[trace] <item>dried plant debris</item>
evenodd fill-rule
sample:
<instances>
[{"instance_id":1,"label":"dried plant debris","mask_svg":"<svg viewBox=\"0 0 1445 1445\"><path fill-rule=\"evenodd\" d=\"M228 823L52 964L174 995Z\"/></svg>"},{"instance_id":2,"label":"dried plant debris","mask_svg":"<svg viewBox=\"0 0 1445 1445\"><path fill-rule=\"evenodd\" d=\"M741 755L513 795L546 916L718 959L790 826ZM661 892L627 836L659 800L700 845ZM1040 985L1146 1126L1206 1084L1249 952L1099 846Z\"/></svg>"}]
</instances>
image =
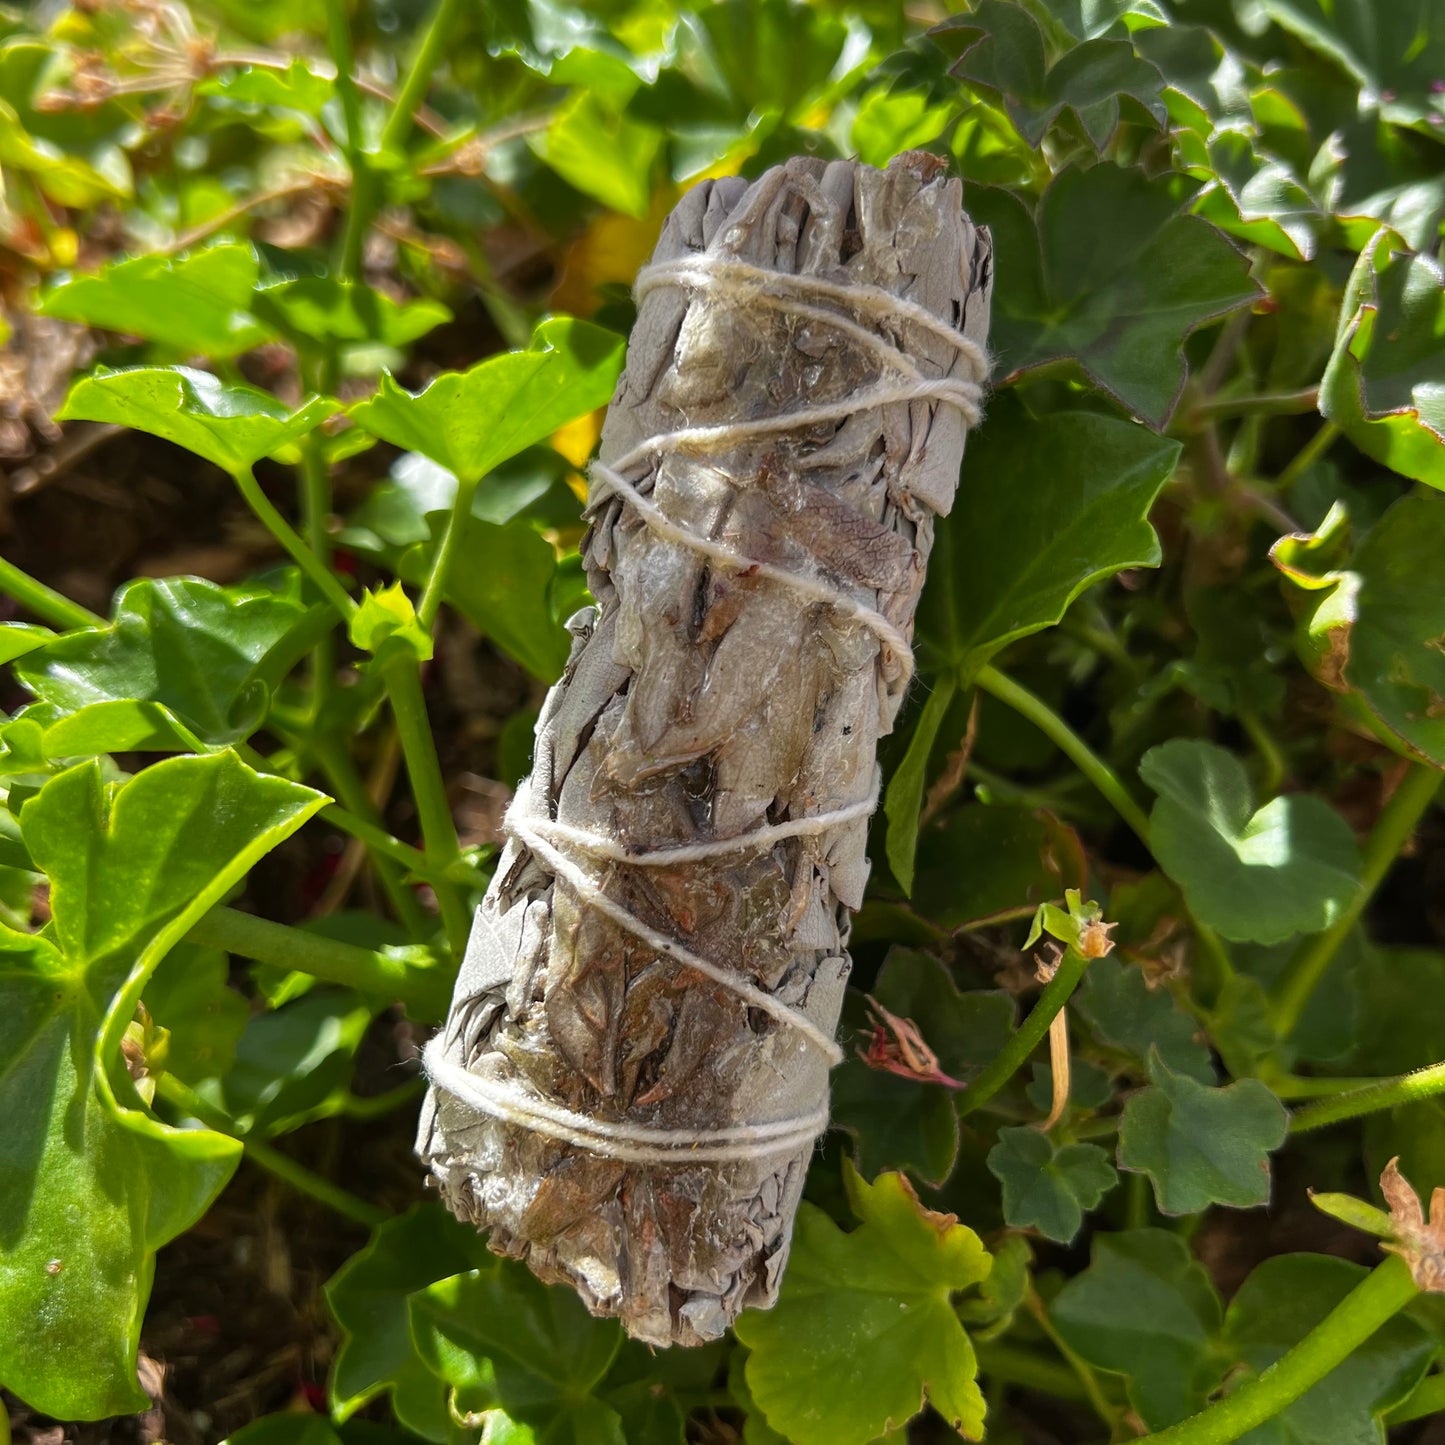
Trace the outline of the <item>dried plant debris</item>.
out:
<instances>
[{"instance_id":1,"label":"dried plant debris","mask_svg":"<svg viewBox=\"0 0 1445 1445\"><path fill-rule=\"evenodd\" d=\"M1386 1247L1405 1260L1418 1287L1423 1291L1445 1293L1445 1187L1437 1187L1432 1193L1428 1217L1416 1192L1399 1170L1397 1157L1388 1162L1380 1180L1381 1191L1388 1206L1395 1233L1395 1244Z\"/></svg>"},{"instance_id":2,"label":"dried plant debris","mask_svg":"<svg viewBox=\"0 0 1445 1445\"><path fill-rule=\"evenodd\" d=\"M509 813L510 841L476 921L447 1026L427 1051L431 1082L418 1144L453 1212L490 1231L490 1243L656 1345L716 1339L743 1307L773 1302L808 1161L827 1120L827 1077L849 961L845 944L867 880L866 821L877 800L876 742L891 729L911 673L909 639L937 515L949 511L984 378L991 258L988 237L962 215L960 187L935 157L910 153L882 172L858 163L796 159L750 183L733 178L700 184L678 204L638 285L640 313L593 472L584 558L596 606L572 619L573 653L538 722L534 768Z\"/></svg>"}]
</instances>

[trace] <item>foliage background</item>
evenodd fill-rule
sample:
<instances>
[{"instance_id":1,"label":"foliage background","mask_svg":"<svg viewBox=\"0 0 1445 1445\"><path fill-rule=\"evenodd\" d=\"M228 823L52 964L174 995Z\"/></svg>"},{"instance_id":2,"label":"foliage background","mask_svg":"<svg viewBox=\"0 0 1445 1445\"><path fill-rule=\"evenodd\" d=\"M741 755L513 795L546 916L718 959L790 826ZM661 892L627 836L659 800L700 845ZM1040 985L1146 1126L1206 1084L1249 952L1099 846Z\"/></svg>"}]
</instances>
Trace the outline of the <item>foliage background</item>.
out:
<instances>
[{"instance_id":1,"label":"foliage background","mask_svg":"<svg viewBox=\"0 0 1445 1445\"><path fill-rule=\"evenodd\" d=\"M0 1376L18 1439L306 1441L826 1442L951 1438L950 1420L996 1441L1125 1439L1181 1421L1215 1397L1261 1399L1260 1372L1324 1318L1354 1322L1343 1365L1267 1402L1253 1445L1438 1438L1445 1317L1355 1225L1399 1231L1361 1203L1392 1156L1423 1193L1445 1182L1444 827L1431 807L1445 758L1445 282L1445 4L1412 0L982 0L968 8L752 0L553 3L95 0L0 11L0 284L3 288L0 697ZM422 1195L411 1153L417 1045L437 1019L542 695L566 659L565 618L582 603L580 480L632 315L628 285L685 186L806 152L885 161L920 146L950 157L997 245L996 390L935 557L918 629L923 676L890 751L841 1068L782 1303L717 1350L654 1357L485 1250ZM1114 951L1082 948L1080 902L1043 914L1062 964L1038 1002L1027 920L1072 889L1100 903ZM1069 1100L1056 1119L1042 1030L1066 999L1074 1053ZM927 1051L904 1047L887 1017L915 1021Z\"/></svg>"}]
</instances>

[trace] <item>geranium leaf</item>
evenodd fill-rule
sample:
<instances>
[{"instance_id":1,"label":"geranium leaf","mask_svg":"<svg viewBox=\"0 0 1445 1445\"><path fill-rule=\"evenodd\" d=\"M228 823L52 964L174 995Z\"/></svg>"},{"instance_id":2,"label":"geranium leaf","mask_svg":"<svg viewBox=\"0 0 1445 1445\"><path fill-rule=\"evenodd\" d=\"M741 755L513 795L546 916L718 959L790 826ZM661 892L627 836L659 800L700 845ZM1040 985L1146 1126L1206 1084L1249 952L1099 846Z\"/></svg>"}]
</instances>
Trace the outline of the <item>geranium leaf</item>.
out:
<instances>
[{"instance_id":1,"label":"geranium leaf","mask_svg":"<svg viewBox=\"0 0 1445 1445\"><path fill-rule=\"evenodd\" d=\"M1197 1021L1178 1007L1167 989L1150 989L1141 970L1115 958L1102 958L1092 962L1072 1003L1101 1043L1127 1052L1140 1061L1147 1061L1152 1047L1170 1068L1202 1083L1212 1084L1216 1078L1207 1047L1200 1038Z\"/></svg>"},{"instance_id":2,"label":"geranium leaf","mask_svg":"<svg viewBox=\"0 0 1445 1445\"><path fill-rule=\"evenodd\" d=\"M1142 171L1100 163L1085 170L1070 168L1057 174L1032 213L1014 193L984 187L970 190L969 213L990 227L998 254L1010 256L1012 264L999 270L989 345L999 356L997 379L1004 383L1052 362L1075 361L1092 380L1153 426L1162 426L1173 410L1187 375L1182 346L1193 328L1252 302L1260 293L1243 256L1217 230L1199 217L1180 214L1177 193L1166 183L1147 179Z\"/></svg>"},{"instance_id":3,"label":"geranium leaf","mask_svg":"<svg viewBox=\"0 0 1445 1445\"><path fill-rule=\"evenodd\" d=\"M401 303L364 284L322 276L306 276L274 283L258 289L250 300L255 313L304 353L322 353L332 346L352 346L363 343L392 348L403 348L451 318L451 311L440 303L426 298Z\"/></svg>"},{"instance_id":4,"label":"geranium leaf","mask_svg":"<svg viewBox=\"0 0 1445 1445\"><path fill-rule=\"evenodd\" d=\"M1381 230L1362 251L1346 289L1333 353L1321 384L1320 408L1324 415L1341 426L1363 451L1405 476L1445 489L1445 357L1440 344L1445 325L1445 274L1431 257L1392 253L1389 233Z\"/></svg>"},{"instance_id":5,"label":"geranium leaf","mask_svg":"<svg viewBox=\"0 0 1445 1445\"><path fill-rule=\"evenodd\" d=\"M962 487L949 518L939 525L920 612L926 664L954 667L966 678L1009 643L1058 622L1074 599L1091 585L1126 568L1158 565L1160 544L1146 516L1179 456L1179 445L1126 422L1094 414L1065 412L1032 418L1016 400L1005 395L994 403L984 428L970 442L970 464L983 476L1048 476L1048 487Z\"/></svg>"},{"instance_id":6,"label":"geranium leaf","mask_svg":"<svg viewBox=\"0 0 1445 1445\"><path fill-rule=\"evenodd\" d=\"M1163 1429L1200 1409L1227 1365L1218 1343L1223 1311L1208 1274L1178 1236L1159 1229L1140 1229L1096 1236L1090 1267L1064 1285L1049 1312L1061 1336L1093 1367L1125 1375L1130 1403L1151 1429Z\"/></svg>"},{"instance_id":7,"label":"geranium leaf","mask_svg":"<svg viewBox=\"0 0 1445 1445\"><path fill-rule=\"evenodd\" d=\"M805 1203L800 1209L789 1266L777 1305L769 1312L745 1312L735 1331L751 1352L746 1369L748 1388L770 1425L798 1445L862 1445L917 1414L927 1399L952 1427L971 1440L983 1435L984 1402L975 1380L974 1350L949 1302L952 1294L980 1283L989 1274L990 1258L975 1234L953 1218L923 1210L901 1174L884 1174L871 1186L850 1172L850 1196L861 1226L845 1234L822 1211Z\"/></svg>"},{"instance_id":8,"label":"geranium leaf","mask_svg":"<svg viewBox=\"0 0 1445 1445\"><path fill-rule=\"evenodd\" d=\"M495 356L464 373L445 373L416 396L403 390L386 374L375 397L351 407L349 415L359 426L404 449L419 452L466 482L473 482L526 447L543 440L563 424L608 402L622 364L623 339L615 333L571 318L555 318L540 324L528 349Z\"/></svg>"},{"instance_id":9,"label":"geranium leaf","mask_svg":"<svg viewBox=\"0 0 1445 1445\"><path fill-rule=\"evenodd\" d=\"M938 27L955 43L961 38L967 47L950 73L1001 98L1014 127L1036 149L1062 110L1072 110L1097 151L1105 146L1119 124L1121 97L1130 97L1162 127L1167 117L1161 94L1163 81L1156 67L1138 55L1127 39L1087 39L1067 50L1053 65L1047 63L1042 33L1024 8L998 0L984 0L973 10Z\"/></svg>"},{"instance_id":10,"label":"geranium leaf","mask_svg":"<svg viewBox=\"0 0 1445 1445\"><path fill-rule=\"evenodd\" d=\"M0 623L0 664L9 663L49 643L57 635L51 629L37 625L13 622Z\"/></svg>"},{"instance_id":11,"label":"geranium leaf","mask_svg":"<svg viewBox=\"0 0 1445 1445\"><path fill-rule=\"evenodd\" d=\"M1379 1416L1408 1395L1426 1371L1439 1343L1415 1320L1402 1313L1389 1320L1314 1386L1246 1438L1252 1445L1383 1445L1386 1435ZM1307 1253L1290 1253L1266 1260L1249 1275L1232 1300L1225 1318L1225 1334L1232 1349L1254 1375L1268 1368L1325 1318L1366 1275L1365 1268L1342 1259Z\"/></svg>"},{"instance_id":12,"label":"geranium leaf","mask_svg":"<svg viewBox=\"0 0 1445 1445\"><path fill-rule=\"evenodd\" d=\"M666 134L658 127L632 119L581 87L557 111L544 132L533 141L533 149L545 163L578 190L625 215L641 218L648 214L656 163Z\"/></svg>"},{"instance_id":13,"label":"geranium leaf","mask_svg":"<svg viewBox=\"0 0 1445 1445\"><path fill-rule=\"evenodd\" d=\"M1151 1059L1151 1085L1128 1098L1120 1125L1118 1163L1121 1168L1149 1175L1160 1212L1172 1215L1194 1214L1217 1202L1241 1209L1268 1203L1271 1181L1268 1155L1283 1143L1288 1127L1287 1112L1272 1092L1256 1079L1245 1079L1223 1088L1211 1088L1170 1070L1155 1052Z\"/></svg>"},{"instance_id":14,"label":"geranium leaf","mask_svg":"<svg viewBox=\"0 0 1445 1445\"><path fill-rule=\"evenodd\" d=\"M0 931L0 1017L6 1066L0 1076L0 1149L7 1186L0 1201L0 1312L28 1327L0 1332L0 1376L35 1408L69 1419L127 1413L146 1406L136 1380L137 1337L156 1250L199 1218L228 1178L240 1154L236 1142L206 1131L171 1129L145 1110L119 1061L120 1040L145 983L168 949L268 851L326 803L323 796L296 784L254 773L230 754L165 760L118 789L105 784L99 763L86 764L51 779L21 811L24 844L51 882L52 931L47 937Z\"/></svg>"},{"instance_id":15,"label":"geranium leaf","mask_svg":"<svg viewBox=\"0 0 1445 1445\"><path fill-rule=\"evenodd\" d=\"M1175 739L1150 750L1140 762L1140 777L1159 794L1151 816L1151 846L1163 870L1181 886L1194 914L1230 939L1268 943L1329 927L1360 887L1360 853L1351 828L1323 799L1307 794L1286 794L1257 809L1244 765L1227 750L1199 740Z\"/></svg>"},{"instance_id":16,"label":"geranium leaf","mask_svg":"<svg viewBox=\"0 0 1445 1445\"><path fill-rule=\"evenodd\" d=\"M174 356L231 357L267 341L270 334L249 308L260 269L255 252L248 243L226 242L184 256L146 255L111 263L94 274L70 277L49 288L36 308L43 314L160 343Z\"/></svg>"},{"instance_id":17,"label":"geranium leaf","mask_svg":"<svg viewBox=\"0 0 1445 1445\"><path fill-rule=\"evenodd\" d=\"M405 1424L404 1410L430 1385L438 1414L445 1414L445 1383L430 1371L418 1354L410 1333L408 1297L434 1283L488 1262L484 1242L475 1229L459 1221L439 1204L426 1202L377 1227L367 1245L351 1257L326 1286L326 1297L344 1337L332 1367L328 1388L333 1411L342 1422L382 1390L394 1391L393 1407Z\"/></svg>"},{"instance_id":18,"label":"geranium leaf","mask_svg":"<svg viewBox=\"0 0 1445 1445\"><path fill-rule=\"evenodd\" d=\"M56 416L57 420L89 420L123 425L168 440L214 463L230 475L247 472L256 462L306 435L337 410L339 403L319 397L308 398L294 413L272 395L249 386L224 382L208 373L177 366L101 370L76 382Z\"/></svg>"},{"instance_id":19,"label":"geranium leaf","mask_svg":"<svg viewBox=\"0 0 1445 1445\"><path fill-rule=\"evenodd\" d=\"M66 634L25 658L16 667L16 676L40 701L52 705L65 720L52 723L47 743L54 757L111 751L227 746L248 737L265 719L272 687L312 640L308 621L330 626L329 609L309 609L290 593L223 587L194 577L133 581L118 594L111 623Z\"/></svg>"},{"instance_id":20,"label":"geranium leaf","mask_svg":"<svg viewBox=\"0 0 1445 1445\"><path fill-rule=\"evenodd\" d=\"M1002 1183L1005 1222L1016 1228L1035 1228L1048 1238L1064 1243L1072 1241L1081 1227L1084 1213L1093 1209L1117 1182L1117 1174L1103 1149L1088 1143L1056 1146L1047 1135L1029 1126L1003 1128L986 1161L990 1172Z\"/></svg>"},{"instance_id":21,"label":"geranium leaf","mask_svg":"<svg viewBox=\"0 0 1445 1445\"><path fill-rule=\"evenodd\" d=\"M236 1045L244 1029L249 1012L247 1000L228 985L229 959L223 952L183 942L170 950L144 986L143 1003L156 1024L169 1031L170 1037L165 1059L165 1070L188 1085L226 1074L234 1061Z\"/></svg>"},{"instance_id":22,"label":"geranium leaf","mask_svg":"<svg viewBox=\"0 0 1445 1445\"><path fill-rule=\"evenodd\" d=\"M1315 534L1297 534L1281 539L1270 553L1275 565L1307 593L1299 630L1300 651L1318 680L1343 696L1361 719L1391 745L1439 767L1445 767L1445 657L1438 644L1445 631L1445 594L1421 582L1432 575L1445 544L1445 498L1421 491L1398 500L1371 529L1352 556L1347 556L1344 510L1333 511Z\"/></svg>"},{"instance_id":23,"label":"geranium leaf","mask_svg":"<svg viewBox=\"0 0 1445 1445\"><path fill-rule=\"evenodd\" d=\"M593 1318L573 1291L542 1284L519 1263L494 1260L483 1267L438 1282L410 1295L411 1336L427 1366L453 1388L487 1394L514 1419L536 1431L537 1439L624 1445L620 1415L596 1394L624 1339L617 1323Z\"/></svg>"},{"instance_id":24,"label":"geranium leaf","mask_svg":"<svg viewBox=\"0 0 1445 1445\"><path fill-rule=\"evenodd\" d=\"M952 675L945 675L928 696L904 757L890 778L885 796L884 811L887 820L886 853L891 871L906 895L911 894L919 826L928 762L941 723L956 690L956 681Z\"/></svg>"}]
</instances>

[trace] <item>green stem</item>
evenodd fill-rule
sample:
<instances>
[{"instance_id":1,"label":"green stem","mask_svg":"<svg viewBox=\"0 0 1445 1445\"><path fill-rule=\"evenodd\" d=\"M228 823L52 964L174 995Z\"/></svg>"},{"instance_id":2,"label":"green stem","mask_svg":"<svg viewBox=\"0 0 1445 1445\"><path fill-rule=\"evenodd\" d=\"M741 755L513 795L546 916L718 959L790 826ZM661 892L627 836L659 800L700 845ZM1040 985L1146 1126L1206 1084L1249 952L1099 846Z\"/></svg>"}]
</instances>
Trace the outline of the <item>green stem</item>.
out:
<instances>
[{"instance_id":1,"label":"green stem","mask_svg":"<svg viewBox=\"0 0 1445 1445\"><path fill-rule=\"evenodd\" d=\"M1089 1395L1074 1371L1066 1365L1042 1358L1023 1348L1005 1343L980 1343L977 1348L979 1370L982 1375L1005 1384L1019 1386L1058 1398L1088 1403Z\"/></svg>"},{"instance_id":2,"label":"green stem","mask_svg":"<svg viewBox=\"0 0 1445 1445\"><path fill-rule=\"evenodd\" d=\"M96 615L0 557L0 590L48 625L67 630L105 625L106 619Z\"/></svg>"},{"instance_id":3,"label":"green stem","mask_svg":"<svg viewBox=\"0 0 1445 1445\"><path fill-rule=\"evenodd\" d=\"M331 507L331 489L320 431L311 434L305 439L301 467L301 496L304 537L312 553L330 574L332 550L328 521ZM333 637L329 631L319 638L311 651L310 666L312 684L311 715L313 721L324 719L335 680L336 655Z\"/></svg>"},{"instance_id":4,"label":"green stem","mask_svg":"<svg viewBox=\"0 0 1445 1445\"><path fill-rule=\"evenodd\" d=\"M1274 484L1277 490L1288 490L1310 466L1320 459L1340 434L1338 425L1326 420L1314 435L1278 475Z\"/></svg>"},{"instance_id":5,"label":"green stem","mask_svg":"<svg viewBox=\"0 0 1445 1445\"><path fill-rule=\"evenodd\" d=\"M1335 1095L1302 1107L1291 1116L1290 1133L1300 1133L1437 1095L1445 1091L1445 1063L1438 1063L1395 1078L1383 1080L1363 1088Z\"/></svg>"},{"instance_id":6,"label":"green stem","mask_svg":"<svg viewBox=\"0 0 1445 1445\"><path fill-rule=\"evenodd\" d=\"M1148 818L1130 795L1119 778L1044 701L992 666L986 666L975 676L976 685L1008 706L1032 723L1063 751L1105 798L1145 845L1149 846L1150 834Z\"/></svg>"},{"instance_id":7,"label":"green stem","mask_svg":"<svg viewBox=\"0 0 1445 1445\"><path fill-rule=\"evenodd\" d=\"M417 663L401 655L384 667L383 675L395 719L421 827L426 856L435 869L445 873L462 855L446 794L437 753L426 710ZM450 947L458 959L464 950L470 925L466 912L454 887L433 885Z\"/></svg>"},{"instance_id":8,"label":"green stem","mask_svg":"<svg viewBox=\"0 0 1445 1445\"><path fill-rule=\"evenodd\" d=\"M339 817L329 819L357 837L357 824L390 838L380 824L379 816L351 755L327 736L317 733L308 740L311 753L331 789L350 816L344 824ZM391 856L395 851L389 847L376 848L371 838L362 838L372 849L370 861L398 919L412 937L421 938L432 932L432 922L413 891L403 881L394 864L411 867L411 860ZM407 846L394 839L400 849Z\"/></svg>"},{"instance_id":9,"label":"green stem","mask_svg":"<svg viewBox=\"0 0 1445 1445\"><path fill-rule=\"evenodd\" d=\"M297 1190L369 1230L376 1227L391 1217L386 1211L367 1203L348 1191L317 1174L264 1141L242 1135L232 1120L206 1103L173 1075L164 1074L155 1079L157 1094L210 1129L238 1139L250 1160Z\"/></svg>"},{"instance_id":10,"label":"green stem","mask_svg":"<svg viewBox=\"0 0 1445 1445\"><path fill-rule=\"evenodd\" d=\"M328 566L317 556L268 499L250 469L240 469L234 475L234 479L248 505L326 599L333 604L343 619L349 620L358 605L347 593Z\"/></svg>"},{"instance_id":11,"label":"green stem","mask_svg":"<svg viewBox=\"0 0 1445 1445\"><path fill-rule=\"evenodd\" d=\"M455 22L462 9L462 0L439 0L386 122L381 137L382 150L399 149L406 139L415 113L426 94L443 49Z\"/></svg>"},{"instance_id":12,"label":"green stem","mask_svg":"<svg viewBox=\"0 0 1445 1445\"><path fill-rule=\"evenodd\" d=\"M1050 1342L1063 1358L1077 1379L1090 1405L1112 1433L1120 1424L1120 1412L1108 1399L1093 1368L1066 1342L1056 1328L1041 1297L1032 1290L1027 1302L1028 1310Z\"/></svg>"},{"instance_id":13,"label":"green stem","mask_svg":"<svg viewBox=\"0 0 1445 1445\"><path fill-rule=\"evenodd\" d=\"M1280 1039L1290 1038L1322 977L1359 920L1399 853L1406 846L1445 779L1440 770L1424 764L1415 764L1390 796L1364 846L1361 884L1350 904L1329 929L1306 940L1289 962L1276 987L1271 1020Z\"/></svg>"},{"instance_id":14,"label":"green stem","mask_svg":"<svg viewBox=\"0 0 1445 1445\"><path fill-rule=\"evenodd\" d=\"M373 852L396 863L416 877L434 886L438 883L458 885L484 890L488 882L488 876L474 865L461 858L444 870L435 869L423 852L396 838L383 828L360 818L338 804L332 804L323 810L319 817L363 843Z\"/></svg>"},{"instance_id":15,"label":"green stem","mask_svg":"<svg viewBox=\"0 0 1445 1445\"><path fill-rule=\"evenodd\" d=\"M347 1095L342 1105L342 1112L346 1117L365 1120L372 1120L386 1116L417 1098L425 1091L426 1079L418 1077L378 1095L368 1096Z\"/></svg>"},{"instance_id":16,"label":"green stem","mask_svg":"<svg viewBox=\"0 0 1445 1445\"><path fill-rule=\"evenodd\" d=\"M1140 1445L1227 1445L1279 1414L1348 1357L1419 1293L1405 1261L1392 1256L1375 1268L1335 1309L1277 1362L1195 1416L1165 1430L1143 1437Z\"/></svg>"},{"instance_id":17,"label":"green stem","mask_svg":"<svg viewBox=\"0 0 1445 1445\"><path fill-rule=\"evenodd\" d=\"M211 910L188 932L189 941L349 987L387 999L399 999L418 1017L437 1018L444 1013L451 980L391 956L274 922L222 906Z\"/></svg>"},{"instance_id":18,"label":"green stem","mask_svg":"<svg viewBox=\"0 0 1445 1445\"><path fill-rule=\"evenodd\" d=\"M1190 419L1203 419L1223 416L1276 415L1296 414L1314 411L1318 403L1318 388L1307 388L1299 391L1235 396L1214 396L1198 402L1191 410Z\"/></svg>"},{"instance_id":19,"label":"green stem","mask_svg":"<svg viewBox=\"0 0 1445 1445\"><path fill-rule=\"evenodd\" d=\"M1087 966L1087 959L1070 947L1065 952L1056 972L1044 989L1031 1012L1003 1049L959 1096L958 1109L960 1116L971 1113L996 1094L1023 1065L1047 1034L1050 1025L1079 983Z\"/></svg>"},{"instance_id":20,"label":"green stem","mask_svg":"<svg viewBox=\"0 0 1445 1445\"><path fill-rule=\"evenodd\" d=\"M365 152L360 93L355 81L355 63L345 0L327 0L326 7L328 49L337 71L336 84L346 128L345 154L352 178L351 198L338 256L338 272L343 279L355 281L361 277L363 247L372 216L375 191L374 178Z\"/></svg>"},{"instance_id":21,"label":"green stem","mask_svg":"<svg viewBox=\"0 0 1445 1445\"><path fill-rule=\"evenodd\" d=\"M1281 1100L1292 1101L1331 1097L1393 1081L1396 1076L1353 1077L1301 1076L1261 1071L1260 1078Z\"/></svg>"},{"instance_id":22,"label":"green stem","mask_svg":"<svg viewBox=\"0 0 1445 1445\"><path fill-rule=\"evenodd\" d=\"M429 631L434 623L444 598L451 571L460 549L479 479L460 480L449 517L417 610L418 619L423 629Z\"/></svg>"},{"instance_id":23,"label":"green stem","mask_svg":"<svg viewBox=\"0 0 1445 1445\"><path fill-rule=\"evenodd\" d=\"M1404 1401L1386 1414L1383 1420L1387 1427L1391 1427L1445 1412L1445 1373L1437 1373L1426 1377Z\"/></svg>"}]
</instances>

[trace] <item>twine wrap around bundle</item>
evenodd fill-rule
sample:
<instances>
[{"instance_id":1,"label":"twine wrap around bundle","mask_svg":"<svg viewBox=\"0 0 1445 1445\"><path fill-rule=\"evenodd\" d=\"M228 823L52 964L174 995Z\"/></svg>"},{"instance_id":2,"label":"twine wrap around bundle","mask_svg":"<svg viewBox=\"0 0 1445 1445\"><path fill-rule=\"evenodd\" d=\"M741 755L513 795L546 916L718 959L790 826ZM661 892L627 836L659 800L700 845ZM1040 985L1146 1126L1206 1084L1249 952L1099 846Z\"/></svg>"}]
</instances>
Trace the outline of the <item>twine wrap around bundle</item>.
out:
<instances>
[{"instance_id":1,"label":"twine wrap around bundle","mask_svg":"<svg viewBox=\"0 0 1445 1445\"><path fill-rule=\"evenodd\" d=\"M449 1206L545 1279L571 1283L595 1312L619 1316L632 1335L659 1345L716 1339L742 1308L773 1301L811 1151L827 1122L827 1077L847 972L846 935L867 881L866 822L877 801L876 741L891 728L913 667L909 641L935 517L951 507L967 428L979 419L992 256L936 157L909 154L881 172L854 162L791 161L754 181L705 181L680 201L635 289L640 313L592 472L584 560L596 604L570 621L575 646L538 722L534 768L507 815L508 845L477 917L447 1024L425 1051L429 1088L417 1143Z\"/></svg>"}]
</instances>

